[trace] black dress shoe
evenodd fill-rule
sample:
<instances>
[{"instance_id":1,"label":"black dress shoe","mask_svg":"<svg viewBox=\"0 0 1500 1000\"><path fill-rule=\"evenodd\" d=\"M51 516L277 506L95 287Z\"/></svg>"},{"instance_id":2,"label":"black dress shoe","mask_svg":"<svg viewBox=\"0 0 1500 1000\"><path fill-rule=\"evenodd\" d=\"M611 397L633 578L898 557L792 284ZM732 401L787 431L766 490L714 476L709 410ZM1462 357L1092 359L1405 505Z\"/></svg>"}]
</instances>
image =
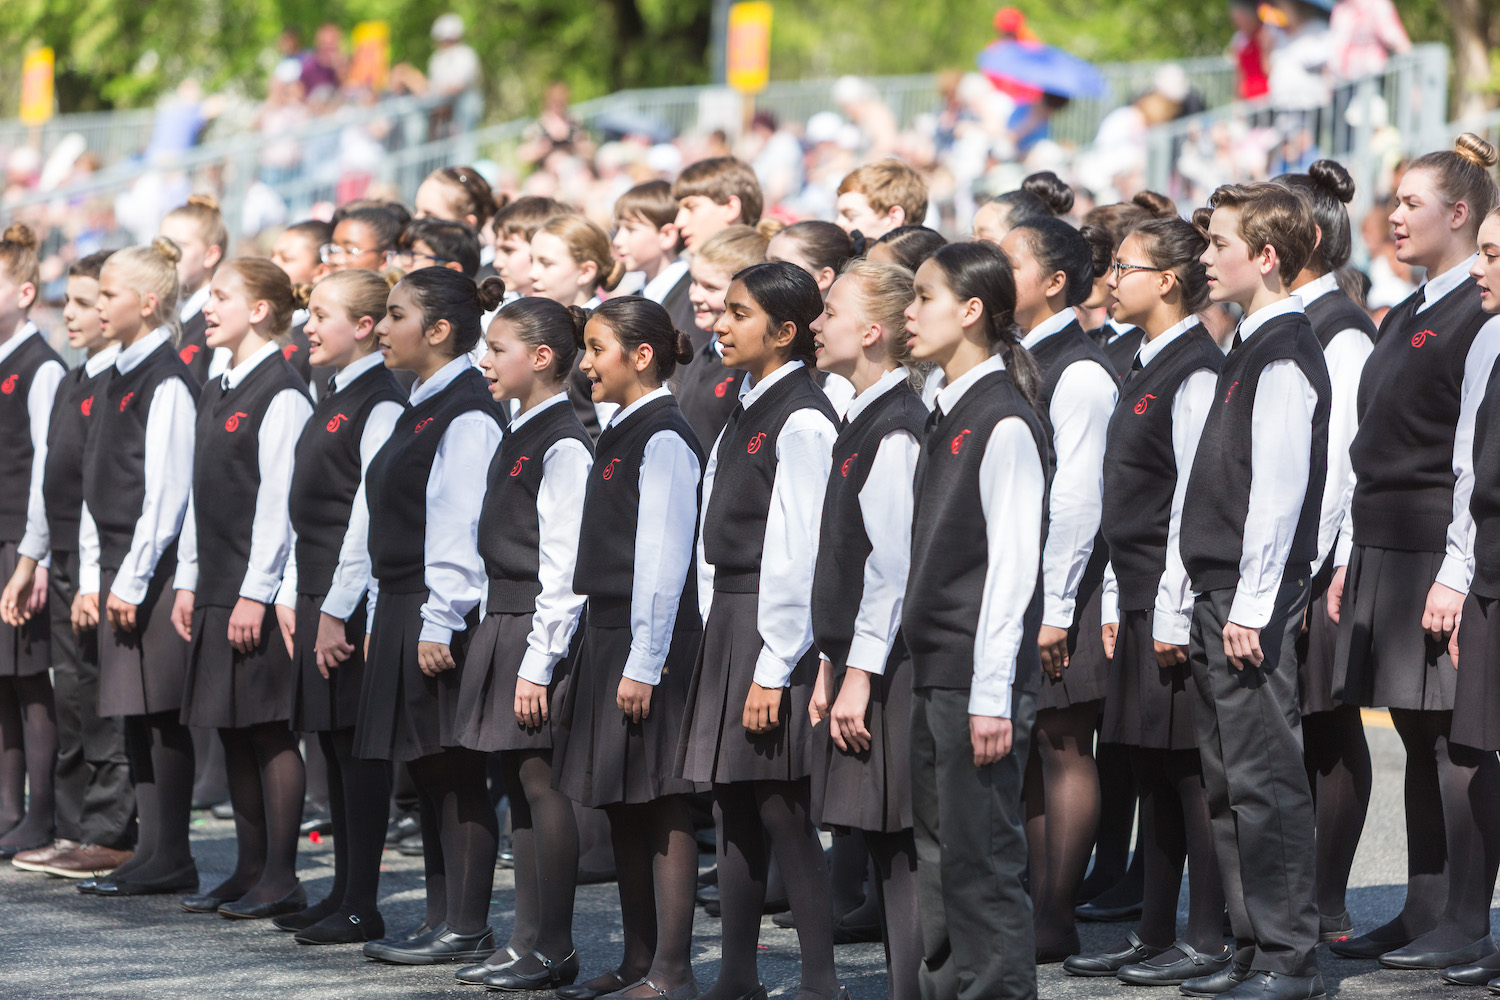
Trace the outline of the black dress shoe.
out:
<instances>
[{"instance_id":1,"label":"black dress shoe","mask_svg":"<svg viewBox=\"0 0 1500 1000\"><path fill-rule=\"evenodd\" d=\"M1162 963L1154 962L1141 962L1123 966L1116 974L1117 981L1131 985L1142 986L1159 986L1180 985L1191 979L1200 979L1211 975L1230 965L1232 960L1233 950L1226 947L1216 956L1204 955L1183 941L1177 941L1170 950L1179 953L1181 957L1174 961Z\"/></svg>"},{"instance_id":2,"label":"black dress shoe","mask_svg":"<svg viewBox=\"0 0 1500 1000\"><path fill-rule=\"evenodd\" d=\"M316 923L298 932L293 939L303 945L353 944L375 940L385 934L383 921L378 913L368 918L362 918L358 915L335 912Z\"/></svg>"},{"instance_id":3,"label":"black dress shoe","mask_svg":"<svg viewBox=\"0 0 1500 1000\"><path fill-rule=\"evenodd\" d=\"M616 971L611 971L585 983L562 987L555 991L560 1000L597 1000L601 997L630 988L632 984L627 983ZM607 979L609 984L603 989L597 989L589 985Z\"/></svg>"},{"instance_id":4,"label":"black dress shoe","mask_svg":"<svg viewBox=\"0 0 1500 1000\"><path fill-rule=\"evenodd\" d=\"M608 996L613 999L629 991L642 987L648 987L654 991L658 1000L695 1000L700 996L701 991L696 980L691 978L687 983L674 989L665 989L648 978L633 983ZM832 1000L849 1000L847 989L841 987Z\"/></svg>"},{"instance_id":5,"label":"black dress shoe","mask_svg":"<svg viewBox=\"0 0 1500 1000\"><path fill-rule=\"evenodd\" d=\"M1316 973L1306 976L1294 976L1277 973L1253 972L1243 983L1222 996L1229 1000L1315 1000L1326 996L1326 991L1320 975Z\"/></svg>"},{"instance_id":6,"label":"black dress shoe","mask_svg":"<svg viewBox=\"0 0 1500 1000\"><path fill-rule=\"evenodd\" d=\"M1248 980L1252 973L1248 965L1238 965L1232 961L1227 967L1207 976L1186 981L1179 986L1179 992L1185 996L1202 997L1221 996Z\"/></svg>"},{"instance_id":7,"label":"black dress shoe","mask_svg":"<svg viewBox=\"0 0 1500 1000\"><path fill-rule=\"evenodd\" d=\"M1120 968L1150 959L1166 950L1147 945L1141 941L1135 932L1129 932L1126 937L1127 945L1124 949L1090 955L1073 955L1064 960L1063 969L1067 974L1083 977L1112 977Z\"/></svg>"},{"instance_id":8,"label":"black dress shoe","mask_svg":"<svg viewBox=\"0 0 1500 1000\"><path fill-rule=\"evenodd\" d=\"M339 913L338 907L326 898L320 903L300 911L275 917L272 922L277 929L292 933L298 932L312 926L326 917Z\"/></svg>"},{"instance_id":9,"label":"black dress shoe","mask_svg":"<svg viewBox=\"0 0 1500 1000\"><path fill-rule=\"evenodd\" d=\"M440 924L435 928L424 921L418 925L398 934L376 939L368 944L364 950L367 957L376 957L370 954L371 948L410 942L420 939L430 937L446 929L446 925Z\"/></svg>"},{"instance_id":10,"label":"black dress shoe","mask_svg":"<svg viewBox=\"0 0 1500 1000\"><path fill-rule=\"evenodd\" d=\"M320 837L332 835L333 825L331 818L326 815L314 815L302 821L299 827L299 835L307 837L316 832Z\"/></svg>"},{"instance_id":11,"label":"black dress shoe","mask_svg":"<svg viewBox=\"0 0 1500 1000\"><path fill-rule=\"evenodd\" d=\"M842 917L835 921L833 929L833 940L836 945L843 945L861 943L878 943L883 941L882 928L878 921L872 924L853 923Z\"/></svg>"},{"instance_id":12,"label":"black dress shoe","mask_svg":"<svg viewBox=\"0 0 1500 1000\"><path fill-rule=\"evenodd\" d=\"M75 885L76 890L83 894L92 895L97 885L101 880L101 878L90 878L79 881Z\"/></svg>"},{"instance_id":13,"label":"black dress shoe","mask_svg":"<svg viewBox=\"0 0 1500 1000\"><path fill-rule=\"evenodd\" d=\"M1349 934L1352 930L1352 921L1349 912L1345 910L1341 913L1332 917L1320 915L1319 943L1330 943L1347 939Z\"/></svg>"},{"instance_id":14,"label":"black dress shoe","mask_svg":"<svg viewBox=\"0 0 1500 1000\"><path fill-rule=\"evenodd\" d=\"M424 855L425 849L423 837L420 833L404 838L396 845L395 850L403 856L420 857Z\"/></svg>"},{"instance_id":15,"label":"black dress shoe","mask_svg":"<svg viewBox=\"0 0 1500 1000\"><path fill-rule=\"evenodd\" d=\"M183 897L179 902L180 907L187 912L196 913L216 913L221 906L231 902L238 897L233 896L223 897L206 894L196 894Z\"/></svg>"},{"instance_id":16,"label":"black dress shoe","mask_svg":"<svg viewBox=\"0 0 1500 1000\"><path fill-rule=\"evenodd\" d=\"M224 904L218 908L218 913L225 918L236 919L265 919L303 911L307 908L307 894L304 886L299 882L287 895L275 901L263 903L244 903L238 900Z\"/></svg>"},{"instance_id":17,"label":"black dress shoe","mask_svg":"<svg viewBox=\"0 0 1500 1000\"><path fill-rule=\"evenodd\" d=\"M385 847L394 847L409 836L421 834L420 818L414 814L409 814L401 817L388 826L385 842Z\"/></svg>"},{"instance_id":18,"label":"black dress shoe","mask_svg":"<svg viewBox=\"0 0 1500 1000\"><path fill-rule=\"evenodd\" d=\"M535 949L527 957L534 958L541 968L533 973L517 968L525 962L525 958L484 978L483 985L493 991L520 992L552 990L572 984L576 979L579 969L579 962L576 951L572 952L563 960L554 962Z\"/></svg>"},{"instance_id":19,"label":"black dress shoe","mask_svg":"<svg viewBox=\"0 0 1500 1000\"><path fill-rule=\"evenodd\" d=\"M1486 985L1500 976L1500 954L1486 957L1475 963L1450 967L1444 970L1441 978L1450 984L1471 986Z\"/></svg>"},{"instance_id":20,"label":"black dress shoe","mask_svg":"<svg viewBox=\"0 0 1500 1000\"><path fill-rule=\"evenodd\" d=\"M487 927L480 933L463 935L443 927L442 932L405 942L383 946L372 952L375 943L365 945L365 955L393 964L414 965L429 965L449 963L471 963L489 956L496 950L493 930Z\"/></svg>"},{"instance_id":21,"label":"black dress shoe","mask_svg":"<svg viewBox=\"0 0 1500 1000\"><path fill-rule=\"evenodd\" d=\"M1453 951L1439 952L1424 950L1409 946L1382 954L1379 959L1380 964L1388 968L1416 970L1444 969L1450 967L1475 963L1497 951L1497 946L1492 936L1486 936L1465 947Z\"/></svg>"},{"instance_id":22,"label":"black dress shoe","mask_svg":"<svg viewBox=\"0 0 1500 1000\"><path fill-rule=\"evenodd\" d=\"M1092 901L1074 908L1075 918L1088 922L1124 922L1136 919L1142 913L1142 904L1138 902L1117 906L1102 906Z\"/></svg>"},{"instance_id":23,"label":"black dress shoe","mask_svg":"<svg viewBox=\"0 0 1500 1000\"><path fill-rule=\"evenodd\" d=\"M195 891L199 884L199 876L195 864L190 864L166 877L149 880L138 880L127 878L116 881L101 880L94 885L93 895L115 897L186 893Z\"/></svg>"},{"instance_id":24,"label":"black dress shoe","mask_svg":"<svg viewBox=\"0 0 1500 1000\"><path fill-rule=\"evenodd\" d=\"M507 946L488 958L484 962L463 967L457 970L454 977L458 982L468 985L482 985L486 977L507 967L523 957Z\"/></svg>"},{"instance_id":25,"label":"black dress shoe","mask_svg":"<svg viewBox=\"0 0 1500 1000\"><path fill-rule=\"evenodd\" d=\"M1403 948L1410 944L1411 938L1374 937L1371 933L1360 936L1332 942L1329 950L1337 956L1350 959L1365 960L1377 959L1383 954Z\"/></svg>"}]
</instances>

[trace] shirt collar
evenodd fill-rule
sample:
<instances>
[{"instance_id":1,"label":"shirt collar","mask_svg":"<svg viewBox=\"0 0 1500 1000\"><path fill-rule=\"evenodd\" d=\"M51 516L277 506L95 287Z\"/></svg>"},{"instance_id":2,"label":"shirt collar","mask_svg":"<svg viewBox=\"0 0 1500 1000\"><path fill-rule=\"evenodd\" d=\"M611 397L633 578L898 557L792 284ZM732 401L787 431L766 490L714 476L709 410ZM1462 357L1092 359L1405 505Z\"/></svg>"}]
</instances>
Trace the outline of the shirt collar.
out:
<instances>
[{"instance_id":1,"label":"shirt collar","mask_svg":"<svg viewBox=\"0 0 1500 1000\"><path fill-rule=\"evenodd\" d=\"M99 375L113 364L120 352L120 346L116 343L110 343L98 352L87 358L84 364L85 374L91 378Z\"/></svg>"},{"instance_id":2,"label":"shirt collar","mask_svg":"<svg viewBox=\"0 0 1500 1000\"><path fill-rule=\"evenodd\" d=\"M115 362L117 370L123 375L130 372L159 347L170 338L170 330L163 325L142 337L128 347L123 347L117 357Z\"/></svg>"},{"instance_id":3,"label":"shirt collar","mask_svg":"<svg viewBox=\"0 0 1500 1000\"><path fill-rule=\"evenodd\" d=\"M654 302L660 303L670 291L674 288L688 268L687 262L679 259L663 268L656 276L645 284L640 294Z\"/></svg>"},{"instance_id":4,"label":"shirt collar","mask_svg":"<svg viewBox=\"0 0 1500 1000\"><path fill-rule=\"evenodd\" d=\"M409 399L409 405L416 406L437 394L464 372L473 368L467 352L451 360L426 380L419 381L413 386Z\"/></svg>"},{"instance_id":5,"label":"shirt collar","mask_svg":"<svg viewBox=\"0 0 1500 1000\"><path fill-rule=\"evenodd\" d=\"M310 317L310 312L306 309L296 309L293 314L290 327L294 329L299 326L304 326Z\"/></svg>"},{"instance_id":6,"label":"shirt collar","mask_svg":"<svg viewBox=\"0 0 1500 1000\"><path fill-rule=\"evenodd\" d=\"M228 390L236 387L258 367L271 356L279 353L280 347L274 342L270 342L264 345L246 360L224 372L222 379L223 389Z\"/></svg>"},{"instance_id":7,"label":"shirt collar","mask_svg":"<svg viewBox=\"0 0 1500 1000\"><path fill-rule=\"evenodd\" d=\"M33 322L27 321L15 335L0 345L0 361L6 359L30 337L39 335L39 331Z\"/></svg>"},{"instance_id":8,"label":"shirt collar","mask_svg":"<svg viewBox=\"0 0 1500 1000\"><path fill-rule=\"evenodd\" d=\"M1004 360L998 355L994 355L970 370L950 384L944 386L938 393L936 402L940 413L946 415L955 407L970 387L986 376L994 372L1005 370Z\"/></svg>"},{"instance_id":9,"label":"shirt collar","mask_svg":"<svg viewBox=\"0 0 1500 1000\"><path fill-rule=\"evenodd\" d=\"M335 393L343 390L364 374L374 368L384 364L384 356L378 350L351 362L335 374L333 378L333 389Z\"/></svg>"},{"instance_id":10,"label":"shirt collar","mask_svg":"<svg viewBox=\"0 0 1500 1000\"><path fill-rule=\"evenodd\" d=\"M1030 350L1042 341L1064 329L1077 319L1072 309L1065 309L1043 321L1026 334L1022 341L1022 346Z\"/></svg>"},{"instance_id":11,"label":"shirt collar","mask_svg":"<svg viewBox=\"0 0 1500 1000\"><path fill-rule=\"evenodd\" d=\"M210 285L206 283L183 302L179 310L179 321L185 323L201 311L210 293Z\"/></svg>"},{"instance_id":12,"label":"shirt collar","mask_svg":"<svg viewBox=\"0 0 1500 1000\"><path fill-rule=\"evenodd\" d=\"M851 423L866 409L878 399L899 385L906 382L908 378L908 371L903 367L886 372L877 382L856 395L846 408L845 419Z\"/></svg>"},{"instance_id":13,"label":"shirt collar","mask_svg":"<svg viewBox=\"0 0 1500 1000\"><path fill-rule=\"evenodd\" d=\"M775 370L765 377L762 381L752 384L752 377L747 374L741 385L739 397L740 403L746 410L771 387L791 373L806 367L803 361L791 361Z\"/></svg>"},{"instance_id":14,"label":"shirt collar","mask_svg":"<svg viewBox=\"0 0 1500 1000\"><path fill-rule=\"evenodd\" d=\"M542 412L568 400L568 392L564 390L557 393L530 409L519 414L511 421L510 428L511 433L515 432L536 415Z\"/></svg>"},{"instance_id":15,"label":"shirt collar","mask_svg":"<svg viewBox=\"0 0 1500 1000\"><path fill-rule=\"evenodd\" d=\"M1295 290L1294 294L1302 301L1304 308L1325 295L1338 289L1338 278L1336 272L1329 272Z\"/></svg>"},{"instance_id":16,"label":"shirt collar","mask_svg":"<svg viewBox=\"0 0 1500 1000\"><path fill-rule=\"evenodd\" d=\"M1147 365L1169 344L1195 326L1198 322L1196 315L1191 315L1172 326L1157 338L1143 341L1137 355L1143 368Z\"/></svg>"},{"instance_id":17,"label":"shirt collar","mask_svg":"<svg viewBox=\"0 0 1500 1000\"><path fill-rule=\"evenodd\" d=\"M618 410L609 422L608 426L613 427L617 426L650 403L665 396L670 398L671 390L665 385L648 393L629 405Z\"/></svg>"},{"instance_id":18,"label":"shirt collar","mask_svg":"<svg viewBox=\"0 0 1500 1000\"><path fill-rule=\"evenodd\" d=\"M1266 306L1246 316L1242 321L1236 332L1241 342L1245 342L1266 323L1273 319L1283 315L1303 312L1302 302L1295 294Z\"/></svg>"},{"instance_id":19,"label":"shirt collar","mask_svg":"<svg viewBox=\"0 0 1500 1000\"><path fill-rule=\"evenodd\" d=\"M1111 318L1106 320L1106 325L1111 331L1106 342L1111 343L1128 333L1135 328L1132 324L1122 323Z\"/></svg>"},{"instance_id":20,"label":"shirt collar","mask_svg":"<svg viewBox=\"0 0 1500 1000\"><path fill-rule=\"evenodd\" d=\"M1423 299L1418 308L1419 312L1440 300L1464 282L1478 255L1476 253L1457 266L1425 282L1422 287Z\"/></svg>"}]
</instances>

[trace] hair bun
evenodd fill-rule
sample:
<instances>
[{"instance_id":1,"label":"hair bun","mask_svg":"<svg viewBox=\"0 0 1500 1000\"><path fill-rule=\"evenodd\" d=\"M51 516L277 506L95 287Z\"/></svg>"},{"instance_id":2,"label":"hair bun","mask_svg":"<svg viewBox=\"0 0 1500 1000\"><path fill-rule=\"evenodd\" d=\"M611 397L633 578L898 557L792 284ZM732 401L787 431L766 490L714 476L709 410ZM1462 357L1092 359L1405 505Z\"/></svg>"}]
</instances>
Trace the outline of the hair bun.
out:
<instances>
[{"instance_id":1,"label":"hair bun","mask_svg":"<svg viewBox=\"0 0 1500 1000\"><path fill-rule=\"evenodd\" d=\"M574 341L580 350L584 348L585 342L584 332L591 315L590 311L580 306L571 305L566 308L572 319L574 327Z\"/></svg>"},{"instance_id":2,"label":"hair bun","mask_svg":"<svg viewBox=\"0 0 1500 1000\"><path fill-rule=\"evenodd\" d=\"M157 236L151 242L150 246L161 257L174 266L182 259L182 252L179 246L169 238L162 236Z\"/></svg>"},{"instance_id":3,"label":"hair bun","mask_svg":"<svg viewBox=\"0 0 1500 1000\"><path fill-rule=\"evenodd\" d=\"M505 282L500 277L492 275L486 278L476 286L476 292L482 313L490 313L499 307L503 301L506 291Z\"/></svg>"},{"instance_id":4,"label":"hair bun","mask_svg":"<svg viewBox=\"0 0 1500 1000\"><path fill-rule=\"evenodd\" d=\"M755 224L754 228L764 239L768 241L786 227L784 223L779 220L767 217L760 220Z\"/></svg>"},{"instance_id":5,"label":"hair bun","mask_svg":"<svg viewBox=\"0 0 1500 1000\"><path fill-rule=\"evenodd\" d=\"M1471 132L1466 132L1459 135L1455 141L1454 151L1473 164L1487 170L1493 169L1500 160L1495 147L1479 136Z\"/></svg>"},{"instance_id":6,"label":"hair bun","mask_svg":"<svg viewBox=\"0 0 1500 1000\"><path fill-rule=\"evenodd\" d=\"M1178 216L1176 204L1172 199L1155 191L1143 190L1135 195L1132 199L1132 203L1148 212L1154 218L1169 218Z\"/></svg>"},{"instance_id":7,"label":"hair bun","mask_svg":"<svg viewBox=\"0 0 1500 1000\"><path fill-rule=\"evenodd\" d=\"M1311 164L1307 171L1308 175L1318 188L1330 194L1346 205L1353 200L1355 192L1355 182L1345 167L1336 161L1329 159L1321 159Z\"/></svg>"},{"instance_id":8,"label":"hair bun","mask_svg":"<svg viewBox=\"0 0 1500 1000\"><path fill-rule=\"evenodd\" d=\"M677 330L676 334L677 338L676 351L674 358L677 365L688 365L694 358L694 351L691 339L686 333Z\"/></svg>"},{"instance_id":9,"label":"hair bun","mask_svg":"<svg viewBox=\"0 0 1500 1000\"><path fill-rule=\"evenodd\" d=\"M204 209L213 212L220 212L220 205L216 197L210 194L201 193L189 195L186 201L187 205Z\"/></svg>"},{"instance_id":10,"label":"hair bun","mask_svg":"<svg viewBox=\"0 0 1500 1000\"><path fill-rule=\"evenodd\" d=\"M625 277L627 270L623 262L617 259L611 264L608 274L603 276L599 287L606 292L614 291Z\"/></svg>"},{"instance_id":11,"label":"hair bun","mask_svg":"<svg viewBox=\"0 0 1500 1000\"><path fill-rule=\"evenodd\" d=\"M1075 197L1072 188L1064 182L1052 171L1041 171L1027 176L1022 182L1020 189L1040 199L1053 215L1059 217L1067 214L1074 207Z\"/></svg>"},{"instance_id":12,"label":"hair bun","mask_svg":"<svg viewBox=\"0 0 1500 1000\"><path fill-rule=\"evenodd\" d=\"M3 237L0 237L5 242L17 245L25 249L35 250L39 245L36 235L29 227L21 223L13 223L4 230Z\"/></svg>"},{"instance_id":13,"label":"hair bun","mask_svg":"<svg viewBox=\"0 0 1500 1000\"><path fill-rule=\"evenodd\" d=\"M310 297L314 289L314 285L310 283L298 283L293 285L292 290L292 298L295 307L299 309L306 309L310 302Z\"/></svg>"}]
</instances>

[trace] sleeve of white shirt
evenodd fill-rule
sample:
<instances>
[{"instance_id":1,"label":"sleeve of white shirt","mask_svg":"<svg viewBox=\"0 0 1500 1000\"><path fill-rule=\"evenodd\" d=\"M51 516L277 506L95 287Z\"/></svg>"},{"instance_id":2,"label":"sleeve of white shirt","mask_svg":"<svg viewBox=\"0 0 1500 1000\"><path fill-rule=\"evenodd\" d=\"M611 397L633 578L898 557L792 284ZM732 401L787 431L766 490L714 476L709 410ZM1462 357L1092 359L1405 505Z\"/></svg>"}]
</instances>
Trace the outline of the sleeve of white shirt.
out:
<instances>
[{"instance_id":1,"label":"sleeve of white shirt","mask_svg":"<svg viewBox=\"0 0 1500 1000\"><path fill-rule=\"evenodd\" d=\"M1340 502L1341 506L1340 526L1334 549L1334 568L1346 567L1351 558L1353 545L1352 500L1357 482L1357 478L1351 468L1344 482L1344 486Z\"/></svg>"},{"instance_id":2,"label":"sleeve of white shirt","mask_svg":"<svg viewBox=\"0 0 1500 1000\"><path fill-rule=\"evenodd\" d=\"M1308 487L1312 444L1312 419L1318 396L1296 362L1284 359L1270 364L1260 376L1251 416L1251 483L1240 558L1240 579L1227 620L1246 628L1263 628L1270 619L1289 556Z\"/></svg>"},{"instance_id":3,"label":"sleeve of white shirt","mask_svg":"<svg viewBox=\"0 0 1500 1000\"><path fill-rule=\"evenodd\" d=\"M680 435L661 430L647 442L641 464L639 513L637 524L630 618L631 644L622 676L654 687L658 682L671 644L684 583L694 570L694 530L697 519L697 485L701 463Z\"/></svg>"},{"instance_id":4,"label":"sleeve of white shirt","mask_svg":"<svg viewBox=\"0 0 1500 1000\"><path fill-rule=\"evenodd\" d=\"M100 586L100 546L96 524L86 502L83 502L80 514L79 541L79 571L78 592L86 594L98 594Z\"/></svg>"},{"instance_id":5,"label":"sleeve of white shirt","mask_svg":"<svg viewBox=\"0 0 1500 1000\"><path fill-rule=\"evenodd\" d=\"M389 439L396 423L404 411L402 404L389 400L376 404L368 417L360 441L361 480L353 500L348 524L329 591L321 607L322 612L346 621L354 614L362 594L375 587L371 574L368 545L369 517L364 476L372 460Z\"/></svg>"},{"instance_id":6,"label":"sleeve of white shirt","mask_svg":"<svg viewBox=\"0 0 1500 1000\"><path fill-rule=\"evenodd\" d=\"M867 478L858 498L864 526L872 548L863 568L863 588L846 665L873 674L882 674L900 624L906 584L909 574L914 495L912 486L921 446L915 436L901 429L885 436L879 444Z\"/></svg>"},{"instance_id":7,"label":"sleeve of white shirt","mask_svg":"<svg viewBox=\"0 0 1500 1000\"><path fill-rule=\"evenodd\" d=\"M1155 597L1152 637L1157 641L1179 645L1188 644L1193 595L1180 550L1181 524L1189 475L1209 410L1216 394L1217 376L1213 371L1203 370L1192 374L1181 384L1173 400L1173 447L1177 476L1170 508L1168 537L1164 568Z\"/></svg>"},{"instance_id":8,"label":"sleeve of white shirt","mask_svg":"<svg viewBox=\"0 0 1500 1000\"><path fill-rule=\"evenodd\" d=\"M144 447L144 501L131 544L111 588L113 593L128 603L139 605L144 599L161 556L184 529L191 489L195 438L196 406L184 382L174 377L159 384L153 395L147 418ZM176 589L196 589L196 574L187 587L180 579L173 582Z\"/></svg>"},{"instance_id":9,"label":"sleeve of white shirt","mask_svg":"<svg viewBox=\"0 0 1500 1000\"><path fill-rule=\"evenodd\" d=\"M1456 476L1453 501L1453 518L1446 536L1446 554L1435 581L1461 593L1467 593L1473 576L1473 550L1475 529L1469 506L1474 486L1473 441L1477 412L1500 350L1500 316L1487 321L1472 343L1465 362L1459 419L1455 435L1453 470Z\"/></svg>"},{"instance_id":10,"label":"sleeve of white shirt","mask_svg":"<svg viewBox=\"0 0 1500 1000\"><path fill-rule=\"evenodd\" d=\"M718 443L725 431L721 431L708 453L701 484L698 538L695 549L695 565L697 576L697 594L700 615L706 627L713 600L714 568L705 558L703 538L713 488L716 478Z\"/></svg>"},{"instance_id":11,"label":"sleeve of white shirt","mask_svg":"<svg viewBox=\"0 0 1500 1000\"><path fill-rule=\"evenodd\" d=\"M1112 562L1107 562L1104 571L1103 579L1101 585L1101 625L1118 624L1120 616L1118 605L1119 590L1117 576L1113 568Z\"/></svg>"},{"instance_id":12,"label":"sleeve of white shirt","mask_svg":"<svg viewBox=\"0 0 1500 1000\"><path fill-rule=\"evenodd\" d=\"M423 624L419 641L450 644L453 633L465 629L465 616L479 603L487 575L477 549L478 520L487 484L488 471L501 439L500 425L487 414L473 410L456 417L442 435L426 486L425 579L430 596L420 609Z\"/></svg>"},{"instance_id":13,"label":"sleeve of white shirt","mask_svg":"<svg viewBox=\"0 0 1500 1000\"><path fill-rule=\"evenodd\" d=\"M262 422L258 442L258 459L260 482L257 491L247 568L239 590L241 597L267 604L275 599L292 541L292 531L289 516L289 498L296 443L313 408L305 393L289 389L277 394L271 401Z\"/></svg>"},{"instance_id":14,"label":"sleeve of white shirt","mask_svg":"<svg viewBox=\"0 0 1500 1000\"><path fill-rule=\"evenodd\" d=\"M288 551L281 578L274 600L277 605L295 610L298 584L298 570L296 557L297 533L294 529L289 529Z\"/></svg>"},{"instance_id":15,"label":"sleeve of white shirt","mask_svg":"<svg viewBox=\"0 0 1500 1000\"><path fill-rule=\"evenodd\" d=\"M17 550L20 555L31 557L45 566L50 555L50 536L42 487L48 448L47 443L51 413L58 388L66 372L59 362L49 360L40 366L35 374L27 396L27 408L33 451L33 456L28 496L25 532Z\"/></svg>"},{"instance_id":16,"label":"sleeve of white shirt","mask_svg":"<svg viewBox=\"0 0 1500 1000\"><path fill-rule=\"evenodd\" d=\"M1345 494L1352 468L1349 449L1358 428L1357 395L1364 364L1373 350L1373 342L1360 329L1347 329L1334 336L1325 351L1331 386L1327 454L1327 468L1321 506L1317 556L1313 567L1320 567L1336 547L1345 514Z\"/></svg>"},{"instance_id":17,"label":"sleeve of white shirt","mask_svg":"<svg viewBox=\"0 0 1500 1000\"><path fill-rule=\"evenodd\" d=\"M986 528L988 561L975 639L974 673L969 704L969 714L1009 719L1018 657L1024 635L1024 618L1034 595L1041 558L1041 527L1044 517L1045 476L1033 434L1021 418L1010 417L1000 420L991 432L980 468L981 505Z\"/></svg>"},{"instance_id":18,"label":"sleeve of white shirt","mask_svg":"<svg viewBox=\"0 0 1500 1000\"><path fill-rule=\"evenodd\" d=\"M174 589L196 591L198 576L198 558L196 544L195 490L190 488L183 525L179 535L176 567L174 571Z\"/></svg>"},{"instance_id":19,"label":"sleeve of white shirt","mask_svg":"<svg viewBox=\"0 0 1500 1000\"><path fill-rule=\"evenodd\" d=\"M550 684L555 666L566 655L586 599L575 594L573 587L581 523L582 503L593 458L586 447L574 438L564 438L555 443L543 456L543 475L537 499L539 534L539 579L542 588L536 602L531 631L517 676L543 686Z\"/></svg>"},{"instance_id":20,"label":"sleeve of white shirt","mask_svg":"<svg viewBox=\"0 0 1500 1000\"><path fill-rule=\"evenodd\" d=\"M1067 630L1073 622L1077 592L1099 530L1102 512L1103 459L1107 430L1118 394L1116 382L1098 363L1082 362L1069 366L1060 377L1049 410L1057 462L1049 502L1049 526L1043 558L1043 624Z\"/></svg>"},{"instance_id":21,"label":"sleeve of white shirt","mask_svg":"<svg viewBox=\"0 0 1500 1000\"><path fill-rule=\"evenodd\" d=\"M757 609L757 624L763 645L754 670L754 683L769 690L785 687L798 661L812 645L811 591L823 502L832 461L832 448L837 435L834 425L820 410L805 409L794 412L783 426L776 443L777 468L773 482L761 562L761 578Z\"/></svg>"}]
</instances>

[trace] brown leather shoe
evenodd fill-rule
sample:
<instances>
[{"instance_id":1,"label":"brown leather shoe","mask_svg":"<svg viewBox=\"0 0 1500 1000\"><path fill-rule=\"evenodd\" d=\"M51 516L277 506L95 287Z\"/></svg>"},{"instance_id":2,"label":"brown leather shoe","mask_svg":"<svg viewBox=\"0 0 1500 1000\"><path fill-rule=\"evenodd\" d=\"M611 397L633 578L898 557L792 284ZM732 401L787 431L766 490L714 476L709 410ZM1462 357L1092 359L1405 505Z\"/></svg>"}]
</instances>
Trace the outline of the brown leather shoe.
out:
<instances>
[{"instance_id":1,"label":"brown leather shoe","mask_svg":"<svg viewBox=\"0 0 1500 1000\"><path fill-rule=\"evenodd\" d=\"M41 872L45 870L45 865L53 861L59 856L83 846L78 842L60 839L45 847L21 852L11 859L12 866L22 871Z\"/></svg>"},{"instance_id":2,"label":"brown leather shoe","mask_svg":"<svg viewBox=\"0 0 1500 1000\"><path fill-rule=\"evenodd\" d=\"M81 879L105 875L113 871L133 856L133 851L112 849L98 845L84 845L55 858L41 869L48 874L60 877Z\"/></svg>"}]
</instances>

